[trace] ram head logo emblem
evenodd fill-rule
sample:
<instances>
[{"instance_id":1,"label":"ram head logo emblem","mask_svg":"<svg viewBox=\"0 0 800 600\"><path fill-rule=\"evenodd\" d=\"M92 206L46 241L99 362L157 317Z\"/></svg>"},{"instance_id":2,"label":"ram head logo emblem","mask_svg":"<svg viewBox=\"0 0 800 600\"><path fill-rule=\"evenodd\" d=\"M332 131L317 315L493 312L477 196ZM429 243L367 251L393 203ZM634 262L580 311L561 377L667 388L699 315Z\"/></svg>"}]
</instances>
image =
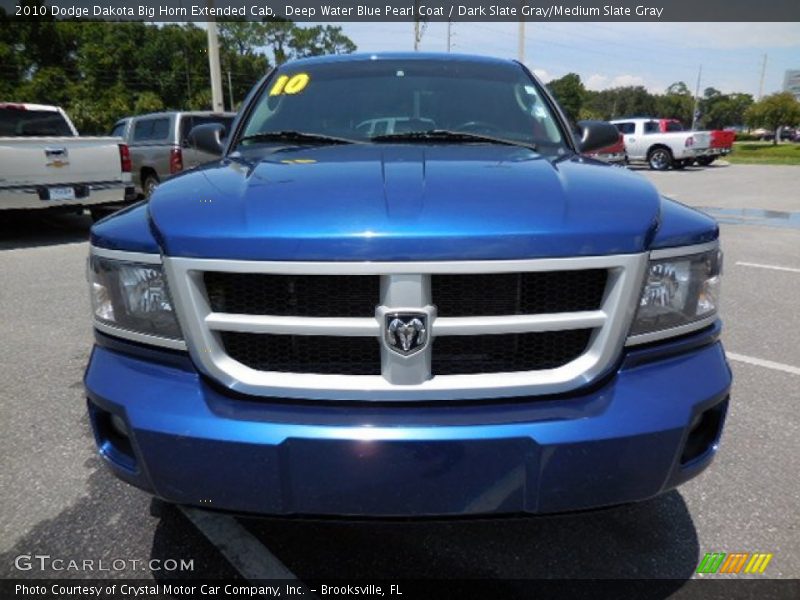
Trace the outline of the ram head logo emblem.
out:
<instances>
[{"instance_id":1,"label":"ram head logo emblem","mask_svg":"<svg viewBox=\"0 0 800 600\"><path fill-rule=\"evenodd\" d=\"M427 315L423 313L393 313L386 315L385 339L388 346L391 350L403 355L411 355L423 349L428 339L427 330Z\"/></svg>"}]
</instances>

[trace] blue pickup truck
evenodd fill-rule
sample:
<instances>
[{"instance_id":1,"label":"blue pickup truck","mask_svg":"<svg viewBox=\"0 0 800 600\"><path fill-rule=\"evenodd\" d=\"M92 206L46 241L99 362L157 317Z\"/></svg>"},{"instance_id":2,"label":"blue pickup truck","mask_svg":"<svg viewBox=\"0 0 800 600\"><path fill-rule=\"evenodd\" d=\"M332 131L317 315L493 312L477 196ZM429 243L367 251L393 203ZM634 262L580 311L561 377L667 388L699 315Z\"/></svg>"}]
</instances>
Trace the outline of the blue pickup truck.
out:
<instances>
[{"instance_id":1,"label":"blue pickup truck","mask_svg":"<svg viewBox=\"0 0 800 600\"><path fill-rule=\"evenodd\" d=\"M254 87L229 131L219 123L194 128L191 143L221 159L177 176L158 188L151 199L97 223L92 229L89 265L95 344L85 377L89 414L100 452L115 475L170 502L252 514L398 516L548 513L628 503L653 497L701 473L715 456L729 400L731 374L721 345L718 312L721 259L716 222L697 211L662 197L641 175L582 156L617 140L617 130L603 121L570 124L547 91L521 63L491 58L414 53L309 58L279 66Z\"/></svg>"}]
</instances>

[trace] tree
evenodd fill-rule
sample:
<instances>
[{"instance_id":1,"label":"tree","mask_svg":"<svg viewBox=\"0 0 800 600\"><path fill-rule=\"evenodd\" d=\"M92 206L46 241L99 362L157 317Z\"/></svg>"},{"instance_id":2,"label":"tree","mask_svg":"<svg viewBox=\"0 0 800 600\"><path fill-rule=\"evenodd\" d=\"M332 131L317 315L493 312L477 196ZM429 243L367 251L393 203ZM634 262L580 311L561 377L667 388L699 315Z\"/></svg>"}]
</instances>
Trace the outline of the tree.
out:
<instances>
[{"instance_id":1,"label":"tree","mask_svg":"<svg viewBox=\"0 0 800 600\"><path fill-rule=\"evenodd\" d=\"M38 70L26 81L16 89L14 99L18 101L36 103L64 105L68 103L74 91L70 79L61 67L48 66Z\"/></svg>"},{"instance_id":2,"label":"tree","mask_svg":"<svg viewBox=\"0 0 800 600\"><path fill-rule=\"evenodd\" d=\"M265 37L266 42L273 52L274 60L276 65L284 64L290 57L290 48L289 43L291 39L293 31L296 27L290 20L283 18L274 18L266 22Z\"/></svg>"},{"instance_id":3,"label":"tree","mask_svg":"<svg viewBox=\"0 0 800 600\"><path fill-rule=\"evenodd\" d=\"M674 83L668 87L665 94L656 97L656 108L658 116L662 118L672 118L677 119L685 124L689 124L693 121L694 99L687 85L683 81Z\"/></svg>"},{"instance_id":4,"label":"tree","mask_svg":"<svg viewBox=\"0 0 800 600\"><path fill-rule=\"evenodd\" d=\"M342 31L341 27L327 25L323 26L319 25L305 28L296 27L293 31L292 39L288 42L294 58L332 54L347 54L356 51L356 46Z\"/></svg>"},{"instance_id":5,"label":"tree","mask_svg":"<svg viewBox=\"0 0 800 600\"><path fill-rule=\"evenodd\" d=\"M587 92L584 112L600 115L606 120L622 117L645 115L653 115L656 111L656 98L642 86L629 86L609 89L596 92Z\"/></svg>"},{"instance_id":6,"label":"tree","mask_svg":"<svg viewBox=\"0 0 800 600\"><path fill-rule=\"evenodd\" d=\"M670 95L691 96L691 92L685 82L679 81L680 82L675 82L668 87L665 94Z\"/></svg>"},{"instance_id":7,"label":"tree","mask_svg":"<svg viewBox=\"0 0 800 600\"><path fill-rule=\"evenodd\" d=\"M28 64L27 57L22 54L17 32L13 28L22 24L12 22L1 6L0 8L0 98L9 99L13 97L13 92L21 83Z\"/></svg>"},{"instance_id":8,"label":"tree","mask_svg":"<svg viewBox=\"0 0 800 600\"><path fill-rule=\"evenodd\" d=\"M270 62L261 49L267 45L267 24L255 22L223 22L219 24L220 40L220 53L224 88L232 87L224 95L226 99L233 98L234 106L228 108L235 111L234 104L242 100L254 83L261 79L268 71L270 67Z\"/></svg>"},{"instance_id":9,"label":"tree","mask_svg":"<svg viewBox=\"0 0 800 600\"><path fill-rule=\"evenodd\" d=\"M773 143L778 144L778 128L788 125L794 126L800 123L800 104L790 92L770 94L748 108L745 113L745 121L749 126L763 127L775 131Z\"/></svg>"},{"instance_id":10,"label":"tree","mask_svg":"<svg viewBox=\"0 0 800 600\"><path fill-rule=\"evenodd\" d=\"M226 21L218 23L218 27L220 42L222 46L235 53L240 55L255 54L258 48L266 45L267 26L265 23L248 21Z\"/></svg>"},{"instance_id":11,"label":"tree","mask_svg":"<svg viewBox=\"0 0 800 600\"><path fill-rule=\"evenodd\" d=\"M150 91L146 91L139 94L134 105L133 109L136 114L141 114L161 111L164 110L164 105L160 96Z\"/></svg>"},{"instance_id":12,"label":"tree","mask_svg":"<svg viewBox=\"0 0 800 600\"><path fill-rule=\"evenodd\" d=\"M168 23L157 26L140 22L84 22L57 20L49 15L32 21L15 21L0 7L0 100L23 101L62 105L68 112L79 130L87 134L104 134L119 118L143 111L210 108L210 85L206 32L192 23ZM269 49L281 62L294 57L355 51L355 45L339 28L330 26L300 27L287 20L260 22L226 22L220 24L220 54L223 76L226 99L233 97L233 104L242 100L253 85L267 73L270 65ZM22 0L24 5L40 5L42 0Z\"/></svg>"},{"instance_id":13,"label":"tree","mask_svg":"<svg viewBox=\"0 0 800 600\"><path fill-rule=\"evenodd\" d=\"M266 47L270 48L274 62L279 65L293 58L331 54L350 53L356 50L356 46L342 31L340 27L328 26L300 27L288 19L276 18L261 22L251 22L235 21L220 23L221 58L223 77L230 71L233 90L234 103L244 97L252 85L268 71L270 64L269 59L261 52L261 48Z\"/></svg>"},{"instance_id":14,"label":"tree","mask_svg":"<svg viewBox=\"0 0 800 600\"><path fill-rule=\"evenodd\" d=\"M580 78L580 76L574 73L569 73L562 78L550 81L547 86L569 118L573 121L577 121L579 119L586 94L586 90Z\"/></svg>"},{"instance_id":15,"label":"tree","mask_svg":"<svg viewBox=\"0 0 800 600\"><path fill-rule=\"evenodd\" d=\"M351 53L356 50L356 46L342 31L341 27L327 25L325 26L299 27L289 20L281 18L272 18L265 23L265 41L272 51L275 62L278 66L290 59L327 54L338 54Z\"/></svg>"},{"instance_id":16,"label":"tree","mask_svg":"<svg viewBox=\"0 0 800 600\"><path fill-rule=\"evenodd\" d=\"M600 112L595 108L584 105L581 109L578 116L578 120L606 120L607 118ZM589 92L587 92L588 97Z\"/></svg>"},{"instance_id":17,"label":"tree","mask_svg":"<svg viewBox=\"0 0 800 600\"><path fill-rule=\"evenodd\" d=\"M72 101L68 106L69 113L78 130L83 134L106 134L116 120L131 113L132 109L131 98L128 90L123 83L118 83L102 91L90 91L89 86L77 84L71 93Z\"/></svg>"},{"instance_id":18,"label":"tree","mask_svg":"<svg viewBox=\"0 0 800 600\"><path fill-rule=\"evenodd\" d=\"M706 98L702 101L703 123L706 128L715 129L720 129L731 126L741 126L745 121L744 116L746 111L753 103L753 97L749 94L734 93L711 98Z\"/></svg>"}]
</instances>

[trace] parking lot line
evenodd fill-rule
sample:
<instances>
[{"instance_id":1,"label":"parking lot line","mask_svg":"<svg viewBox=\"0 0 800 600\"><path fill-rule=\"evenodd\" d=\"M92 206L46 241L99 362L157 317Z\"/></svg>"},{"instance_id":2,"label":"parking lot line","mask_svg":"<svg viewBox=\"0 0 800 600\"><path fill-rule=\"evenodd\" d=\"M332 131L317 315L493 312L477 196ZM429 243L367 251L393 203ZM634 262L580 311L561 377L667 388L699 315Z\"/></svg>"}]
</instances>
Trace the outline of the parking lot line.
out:
<instances>
[{"instance_id":1,"label":"parking lot line","mask_svg":"<svg viewBox=\"0 0 800 600\"><path fill-rule=\"evenodd\" d=\"M726 351L726 355L729 359L749 364L796 375L800 375L800 368L790 365L743 355Z\"/></svg>"},{"instance_id":2,"label":"parking lot line","mask_svg":"<svg viewBox=\"0 0 800 600\"><path fill-rule=\"evenodd\" d=\"M227 515L205 511L189 507L178 507L197 528L225 557L236 570L247 580L289 579L289 581L298 579L288 568L251 534L232 517Z\"/></svg>"},{"instance_id":3,"label":"parking lot line","mask_svg":"<svg viewBox=\"0 0 800 600\"><path fill-rule=\"evenodd\" d=\"M743 262L736 262L735 264L739 266L743 266L756 268L771 269L769 270L783 271L796 273L800 273L800 268L796 268L773 265L768 265L755 263Z\"/></svg>"}]
</instances>

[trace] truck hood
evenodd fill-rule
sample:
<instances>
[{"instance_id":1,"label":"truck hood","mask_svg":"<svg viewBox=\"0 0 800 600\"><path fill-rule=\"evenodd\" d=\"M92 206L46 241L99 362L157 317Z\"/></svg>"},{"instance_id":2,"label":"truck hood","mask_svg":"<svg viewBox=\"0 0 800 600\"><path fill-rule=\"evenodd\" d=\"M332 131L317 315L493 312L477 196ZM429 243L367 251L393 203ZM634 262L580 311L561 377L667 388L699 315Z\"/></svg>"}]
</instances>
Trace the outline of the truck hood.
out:
<instances>
[{"instance_id":1,"label":"truck hood","mask_svg":"<svg viewBox=\"0 0 800 600\"><path fill-rule=\"evenodd\" d=\"M307 148L255 149L180 175L160 186L149 203L150 226L164 254L174 256L263 260L371 261L384 260L479 260L592 255L640 252L646 250L658 226L660 200L655 188L640 175L585 158L573 157L554 161L525 148L494 145L357 144Z\"/></svg>"}]
</instances>

